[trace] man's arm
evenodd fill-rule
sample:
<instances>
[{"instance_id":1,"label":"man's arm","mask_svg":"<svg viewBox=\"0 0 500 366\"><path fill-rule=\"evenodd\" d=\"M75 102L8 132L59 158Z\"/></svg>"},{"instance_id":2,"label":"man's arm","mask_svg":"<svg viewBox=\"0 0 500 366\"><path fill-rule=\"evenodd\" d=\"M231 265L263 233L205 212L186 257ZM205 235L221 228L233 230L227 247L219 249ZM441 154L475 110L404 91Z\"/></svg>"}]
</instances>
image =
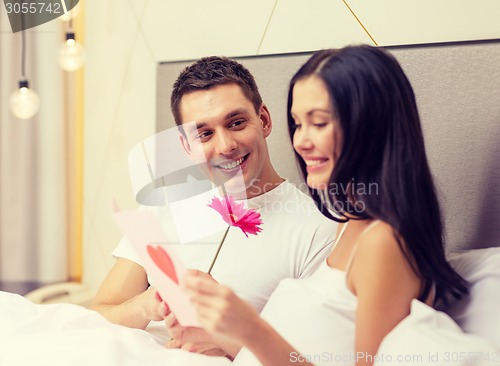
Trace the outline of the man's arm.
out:
<instances>
[{"instance_id":1,"label":"man's arm","mask_svg":"<svg viewBox=\"0 0 500 366\"><path fill-rule=\"evenodd\" d=\"M112 322L118 324L134 328L139 328L144 329L151 320L161 320L168 314L168 309L165 303L163 303L154 288L148 288L147 275L143 267L132 261L124 258L119 258L104 280L89 308L98 312Z\"/></svg>"}]
</instances>

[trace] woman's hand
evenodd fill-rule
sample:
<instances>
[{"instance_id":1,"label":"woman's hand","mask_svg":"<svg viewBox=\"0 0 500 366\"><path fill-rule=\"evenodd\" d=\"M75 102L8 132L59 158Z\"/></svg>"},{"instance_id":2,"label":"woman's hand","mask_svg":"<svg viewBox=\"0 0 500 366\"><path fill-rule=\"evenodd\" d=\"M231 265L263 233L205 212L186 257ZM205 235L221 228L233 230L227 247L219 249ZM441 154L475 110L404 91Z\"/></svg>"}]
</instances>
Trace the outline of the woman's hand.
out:
<instances>
[{"instance_id":1,"label":"woman's hand","mask_svg":"<svg viewBox=\"0 0 500 366\"><path fill-rule=\"evenodd\" d=\"M290 365L290 354L297 351L289 344L266 322L262 319L254 308L240 298L230 289L217 283L210 275L197 271L189 271L184 278L184 286L190 294L193 303L198 313L199 320L205 329L214 336L214 339L221 339L228 343L236 342L247 347L259 360L265 366L271 365L273 366ZM312 365L305 361L299 364ZM232 357L237 353L229 352Z\"/></svg>"},{"instance_id":2,"label":"woman's hand","mask_svg":"<svg viewBox=\"0 0 500 366\"><path fill-rule=\"evenodd\" d=\"M197 311L199 319L203 327L210 333L218 338L233 342L236 341L241 344L245 344L254 333L254 330L261 321L259 315L253 307L238 297L231 289L219 284L209 275L199 271L189 270L186 274L183 284L186 289L189 293L192 301Z\"/></svg>"}]
</instances>

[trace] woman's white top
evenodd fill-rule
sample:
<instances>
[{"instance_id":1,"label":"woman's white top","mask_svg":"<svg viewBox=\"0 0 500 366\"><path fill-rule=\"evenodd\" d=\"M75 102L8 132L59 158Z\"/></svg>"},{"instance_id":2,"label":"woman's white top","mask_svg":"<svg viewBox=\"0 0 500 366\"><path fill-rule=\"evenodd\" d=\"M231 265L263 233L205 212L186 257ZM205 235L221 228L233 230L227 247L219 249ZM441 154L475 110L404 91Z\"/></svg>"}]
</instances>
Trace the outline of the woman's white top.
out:
<instances>
[{"instance_id":1,"label":"woman's white top","mask_svg":"<svg viewBox=\"0 0 500 366\"><path fill-rule=\"evenodd\" d=\"M355 338L355 315L357 304L357 297L347 288L346 277L346 272L330 267L325 260L313 275L305 279L283 279L271 296L261 315L273 328L299 352L290 354L290 364L296 363L300 360L306 359L316 365L354 365L355 357L354 350ZM235 359L234 365L259 365L260 363L248 349L243 348ZM335 246L345 231L346 223L335 242Z\"/></svg>"}]
</instances>

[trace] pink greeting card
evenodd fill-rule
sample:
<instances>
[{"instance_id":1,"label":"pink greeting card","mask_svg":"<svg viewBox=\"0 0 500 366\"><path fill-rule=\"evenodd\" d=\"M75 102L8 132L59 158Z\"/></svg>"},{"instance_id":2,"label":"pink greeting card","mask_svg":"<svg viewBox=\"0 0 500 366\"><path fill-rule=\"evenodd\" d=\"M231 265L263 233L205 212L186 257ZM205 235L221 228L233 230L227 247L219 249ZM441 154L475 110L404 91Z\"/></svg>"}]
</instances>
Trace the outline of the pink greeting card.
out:
<instances>
[{"instance_id":1,"label":"pink greeting card","mask_svg":"<svg viewBox=\"0 0 500 366\"><path fill-rule=\"evenodd\" d=\"M151 285L156 288L162 298L168 305L182 326L200 326L197 315L188 295L179 284L183 277L185 268L172 246L166 245L167 239L156 216L150 212L142 211L120 211L115 203L114 212L114 218L123 233L134 247L148 275L148 279Z\"/></svg>"}]
</instances>

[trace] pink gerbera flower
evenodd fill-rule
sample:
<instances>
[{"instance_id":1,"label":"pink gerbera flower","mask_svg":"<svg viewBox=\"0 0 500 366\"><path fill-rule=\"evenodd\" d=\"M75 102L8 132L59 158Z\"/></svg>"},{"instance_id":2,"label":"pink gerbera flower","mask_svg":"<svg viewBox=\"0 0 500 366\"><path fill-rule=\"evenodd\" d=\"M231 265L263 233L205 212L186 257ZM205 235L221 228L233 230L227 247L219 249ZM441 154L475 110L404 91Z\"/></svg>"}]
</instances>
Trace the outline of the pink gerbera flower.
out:
<instances>
[{"instance_id":1,"label":"pink gerbera flower","mask_svg":"<svg viewBox=\"0 0 500 366\"><path fill-rule=\"evenodd\" d=\"M213 198L211 203L207 205L217 211L228 225L240 228L244 234L248 237L248 234L256 234L263 230L258 226L262 224L261 215L253 209L245 209L243 203L236 203L231 195L221 200L217 198Z\"/></svg>"},{"instance_id":2,"label":"pink gerbera flower","mask_svg":"<svg viewBox=\"0 0 500 366\"><path fill-rule=\"evenodd\" d=\"M252 209L246 209L243 203L236 203L231 195L222 199L220 199L214 197L208 205L219 213L224 221L229 225L225 232L212 262L208 271L210 273L214 265L230 228L232 226L240 228L247 238L249 234L258 235L256 234L263 230L258 226L262 224L261 215L256 211Z\"/></svg>"}]
</instances>

